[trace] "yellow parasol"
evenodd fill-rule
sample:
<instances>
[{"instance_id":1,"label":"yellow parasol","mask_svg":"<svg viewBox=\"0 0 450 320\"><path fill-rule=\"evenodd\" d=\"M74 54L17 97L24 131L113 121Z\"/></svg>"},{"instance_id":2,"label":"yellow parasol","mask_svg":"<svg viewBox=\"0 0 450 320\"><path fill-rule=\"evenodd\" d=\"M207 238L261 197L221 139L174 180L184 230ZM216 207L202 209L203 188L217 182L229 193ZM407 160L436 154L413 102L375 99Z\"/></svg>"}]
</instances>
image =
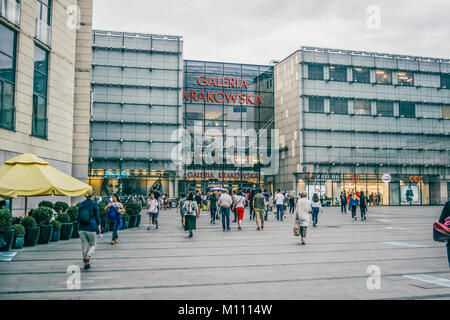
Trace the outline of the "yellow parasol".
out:
<instances>
[{"instance_id":1,"label":"yellow parasol","mask_svg":"<svg viewBox=\"0 0 450 320\"><path fill-rule=\"evenodd\" d=\"M0 167L0 197L9 198L15 198L18 196L30 197L28 196L47 196L53 194L57 196L80 196L86 194L92 187L50 166L48 162L32 154L27 153L18 156L10 160L6 161L4 165ZM25 208L26 211L27 198L26 197Z\"/></svg>"}]
</instances>

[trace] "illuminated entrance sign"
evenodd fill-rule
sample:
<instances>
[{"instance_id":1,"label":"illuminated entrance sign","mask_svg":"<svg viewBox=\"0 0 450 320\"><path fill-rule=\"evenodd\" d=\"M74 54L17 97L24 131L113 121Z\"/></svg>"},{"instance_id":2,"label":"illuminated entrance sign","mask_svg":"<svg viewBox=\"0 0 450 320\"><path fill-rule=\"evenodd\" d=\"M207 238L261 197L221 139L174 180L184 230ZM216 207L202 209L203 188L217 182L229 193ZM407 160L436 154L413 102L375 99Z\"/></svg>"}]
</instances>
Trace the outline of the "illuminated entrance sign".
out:
<instances>
[{"instance_id":1,"label":"illuminated entrance sign","mask_svg":"<svg viewBox=\"0 0 450 320\"><path fill-rule=\"evenodd\" d=\"M423 176L411 176L410 175L409 180L412 182L423 182Z\"/></svg>"},{"instance_id":2,"label":"illuminated entrance sign","mask_svg":"<svg viewBox=\"0 0 450 320\"><path fill-rule=\"evenodd\" d=\"M213 91L201 91L189 90L183 92L183 100L189 102L220 103L235 103L243 104L262 105L262 100L260 94L252 94L235 92ZM197 79L197 83L202 87L208 87L238 89L248 89L248 85L245 78L232 77L223 76L225 77L216 77L212 76L200 75Z\"/></svg>"},{"instance_id":3,"label":"illuminated entrance sign","mask_svg":"<svg viewBox=\"0 0 450 320\"><path fill-rule=\"evenodd\" d=\"M384 174L382 177L382 181L386 183L390 183L392 179L390 175L388 174Z\"/></svg>"},{"instance_id":4,"label":"illuminated entrance sign","mask_svg":"<svg viewBox=\"0 0 450 320\"><path fill-rule=\"evenodd\" d=\"M259 173L255 172L243 172L223 171L225 172L219 171L188 171L186 175L187 179L197 179L212 180L216 180L213 182L222 181L220 180L229 181L238 181L242 180L246 181L251 180L257 180L260 178Z\"/></svg>"},{"instance_id":5,"label":"illuminated entrance sign","mask_svg":"<svg viewBox=\"0 0 450 320\"><path fill-rule=\"evenodd\" d=\"M121 171L123 172L118 173L114 173L106 169L104 177L107 178L114 178L118 179L125 178L129 178L130 176L130 174L126 172L126 170Z\"/></svg>"}]
</instances>

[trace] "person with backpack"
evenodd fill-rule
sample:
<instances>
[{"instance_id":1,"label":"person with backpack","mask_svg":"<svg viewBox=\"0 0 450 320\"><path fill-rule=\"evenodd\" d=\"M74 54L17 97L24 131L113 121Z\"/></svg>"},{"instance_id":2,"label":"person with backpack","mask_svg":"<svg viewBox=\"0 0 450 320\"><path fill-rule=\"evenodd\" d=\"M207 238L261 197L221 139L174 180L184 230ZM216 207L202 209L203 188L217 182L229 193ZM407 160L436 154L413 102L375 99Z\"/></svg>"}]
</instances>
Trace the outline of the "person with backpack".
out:
<instances>
[{"instance_id":1,"label":"person with backpack","mask_svg":"<svg viewBox=\"0 0 450 320\"><path fill-rule=\"evenodd\" d=\"M112 239L111 244L113 245L117 243L118 241L118 230L122 229L123 224L122 217L122 213L125 213L125 210L120 202L119 196L115 194L113 195L112 196L112 202L110 202L106 208L107 212L108 212L107 217L106 219L107 223L112 223Z\"/></svg>"},{"instance_id":2,"label":"person with backpack","mask_svg":"<svg viewBox=\"0 0 450 320\"><path fill-rule=\"evenodd\" d=\"M217 201L218 201L216 192L212 192L209 198L208 203L208 207L210 211L211 220L210 222L211 224L215 224L217 208Z\"/></svg>"},{"instance_id":3,"label":"person with backpack","mask_svg":"<svg viewBox=\"0 0 450 320\"><path fill-rule=\"evenodd\" d=\"M323 208L321 202L317 193L314 193L312 200L311 206L312 208L312 213L313 227L317 227L318 219L319 212L323 212Z\"/></svg>"},{"instance_id":4,"label":"person with backpack","mask_svg":"<svg viewBox=\"0 0 450 320\"><path fill-rule=\"evenodd\" d=\"M450 201L448 201L445 205L442 211L441 215L438 222L448 227L450 227ZM450 268L450 238L447 242L446 246L447 248L447 255L449 266Z\"/></svg>"},{"instance_id":5,"label":"person with backpack","mask_svg":"<svg viewBox=\"0 0 450 320\"><path fill-rule=\"evenodd\" d=\"M189 193L187 199L184 203L183 208L185 212L185 223L184 230L189 232L189 238L193 238L193 230L196 230L196 221L199 216L198 209L197 211L198 205L197 201L194 200L194 197L192 193Z\"/></svg>"},{"instance_id":6,"label":"person with backpack","mask_svg":"<svg viewBox=\"0 0 450 320\"><path fill-rule=\"evenodd\" d=\"M360 196L360 204L361 220L364 221L366 220L367 204L367 199L365 195L364 191L361 191Z\"/></svg>"},{"instance_id":7,"label":"person with backpack","mask_svg":"<svg viewBox=\"0 0 450 320\"><path fill-rule=\"evenodd\" d=\"M186 200L185 194L182 194L182 197L179 199L177 207L177 212L179 211L181 216L181 220L183 228L184 228L185 224L185 211L183 207Z\"/></svg>"},{"instance_id":8,"label":"person with backpack","mask_svg":"<svg viewBox=\"0 0 450 320\"><path fill-rule=\"evenodd\" d=\"M352 219L357 220L356 214L356 210L358 206L359 205L358 200L355 194L350 194L349 208L352 214Z\"/></svg>"},{"instance_id":9,"label":"person with backpack","mask_svg":"<svg viewBox=\"0 0 450 320\"><path fill-rule=\"evenodd\" d=\"M79 204L77 223L78 221L78 227L82 248L82 256L85 270L90 268L90 259L95 250L96 246L96 236L97 232L101 234L101 223L98 205L95 200L96 196L93 190L87 192L86 196L86 200Z\"/></svg>"},{"instance_id":10,"label":"person with backpack","mask_svg":"<svg viewBox=\"0 0 450 320\"><path fill-rule=\"evenodd\" d=\"M239 190L238 190L234 197L233 204L233 210L235 213L237 217L238 226L238 230L242 230L242 223L244 215L245 202L246 200L241 191Z\"/></svg>"},{"instance_id":11,"label":"person with backpack","mask_svg":"<svg viewBox=\"0 0 450 320\"><path fill-rule=\"evenodd\" d=\"M156 198L154 192L152 192L149 197L147 203L149 211L148 213L149 217L149 227L146 229L150 231L152 227L152 225L153 221L156 225L156 229L158 229L157 221L159 213L159 202Z\"/></svg>"},{"instance_id":12,"label":"person with backpack","mask_svg":"<svg viewBox=\"0 0 450 320\"><path fill-rule=\"evenodd\" d=\"M256 222L257 226L257 231L264 230L264 215L265 211L267 208L267 204L265 196L262 193L261 189L258 189L257 193L253 198L253 207L255 211ZM259 221L261 221L261 226L259 222Z\"/></svg>"}]
</instances>

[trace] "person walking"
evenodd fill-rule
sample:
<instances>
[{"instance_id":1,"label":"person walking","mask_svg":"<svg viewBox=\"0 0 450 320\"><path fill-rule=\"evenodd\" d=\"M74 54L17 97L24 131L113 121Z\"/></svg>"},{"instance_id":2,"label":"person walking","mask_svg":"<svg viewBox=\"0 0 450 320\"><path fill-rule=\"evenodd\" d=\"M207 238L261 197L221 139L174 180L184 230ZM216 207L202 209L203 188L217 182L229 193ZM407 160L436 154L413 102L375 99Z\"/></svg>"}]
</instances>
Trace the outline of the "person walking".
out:
<instances>
[{"instance_id":1,"label":"person walking","mask_svg":"<svg viewBox=\"0 0 450 320\"><path fill-rule=\"evenodd\" d=\"M182 226L184 229L185 223L185 211L183 205L184 207L184 202L186 201L186 197L185 194L182 194L182 195L178 202L177 207L177 213L179 210L181 217Z\"/></svg>"},{"instance_id":2,"label":"person walking","mask_svg":"<svg viewBox=\"0 0 450 320\"><path fill-rule=\"evenodd\" d=\"M255 213L253 205L253 199L255 195L255 190L251 190L251 191L248 197L248 200L250 212L250 220L255 219Z\"/></svg>"},{"instance_id":3,"label":"person walking","mask_svg":"<svg viewBox=\"0 0 450 320\"><path fill-rule=\"evenodd\" d=\"M269 207L269 203L270 195L267 191L268 190L264 189L262 194L263 194L264 198L265 196L266 203L264 219L266 222L268 218Z\"/></svg>"},{"instance_id":4,"label":"person walking","mask_svg":"<svg viewBox=\"0 0 450 320\"><path fill-rule=\"evenodd\" d=\"M188 238L192 238L193 236L193 231L196 230L196 222L199 216L198 209L197 211L198 206L198 202L194 200L194 197L192 193L189 193L187 199L184 203L183 207L185 211L185 223L184 230L189 232Z\"/></svg>"},{"instance_id":5,"label":"person walking","mask_svg":"<svg viewBox=\"0 0 450 320\"><path fill-rule=\"evenodd\" d=\"M122 219L122 213L125 213L125 210L118 196L119 195L114 194L113 196L112 194L112 202L111 202L107 205L106 209L108 212L107 217L106 219L107 223L112 223L112 239L111 244L113 245L117 243L118 241L118 232L122 227L123 222Z\"/></svg>"},{"instance_id":6,"label":"person walking","mask_svg":"<svg viewBox=\"0 0 450 320\"><path fill-rule=\"evenodd\" d=\"M363 190L362 192L361 190L360 195L360 199L359 204L361 215L361 221L365 221L366 220L367 204L367 199Z\"/></svg>"},{"instance_id":7,"label":"person walking","mask_svg":"<svg viewBox=\"0 0 450 320\"><path fill-rule=\"evenodd\" d=\"M295 199L293 195L291 193L289 196L289 210L290 214L293 214L295 211Z\"/></svg>"},{"instance_id":8,"label":"person walking","mask_svg":"<svg viewBox=\"0 0 450 320\"><path fill-rule=\"evenodd\" d=\"M439 223L440 223L447 226L448 227L450 227L450 201L448 201L445 205L443 209L439 219ZM447 255L449 267L450 267L450 238L447 242L446 246L447 248Z\"/></svg>"},{"instance_id":9,"label":"person walking","mask_svg":"<svg viewBox=\"0 0 450 320\"><path fill-rule=\"evenodd\" d=\"M314 193L312 200L312 204L311 205L312 209L312 213L313 227L317 227L318 219L319 212L323 212L323 208L318 195L317 193Z\"/></svg>"},{"instance_id":10,"label":"person walking","mask_svg":"<svg viewBox=\"0 0 450 320\"><path fill-rule=\"evenodd\" d=\"M341 214L347 214L347 197L345 191L341 192L340 198L341 210Z\"/></svg>"},{"instance_id":11,"label":"person walking","mask_svg":"<svg viewBox=\"0 0 450 320\"><path fill-rule=\"evenodd\" d=\"M234 197L233 206L233 210L235 213L237 217L238 226L238 230L242 230L242 223L244 215L245 202L245 198L240 190L238 190Z\"/></svg>"},{"instance_id":12,"label":"person walking","mask_svg":"<svg viewBox=\"0 0 450 320\"><path fill-rule=\"evenodd\" d=\"M277 220L280 221L280 220L283 221L284 200L284 196L281 193L279 188L275 196L275 203L277 210Z\"/></svg>"},{"instance_id":13,"label":"person walking","mask_svg":"<svg viewBox=\"0 0 450 320\"><path fill-rule=\"evenodd\" d=\"M228 190L225 189L220 197L218 201L218 205L220 208L220 212L222 216L222 221L223 231L230 231L230 209L232 205L232 200L230 196L228 194Z\"/></svg>"},{"instance_id":14,"label":"person walking","mask_svg":"<svg viewBox=\"0 0 450 320\"><path fill-rule=\"evenodd\" d=\"M237 222L237 215L236 208L233 206L232 210L234 215L234 218L232 222L235 223ZM233 203L235 202L236 192L237 191L233 191L232 194L231 198L232 198Z\"/></svg>"},{"instance_id":15,"label":"person walking","mask_svg":"<svg viewBox=\"0 0 450 320\"><path fill-rule=\"evenodd\" d=\"M85 194L86 200L79 204L78 213L78 219L77 217L78 227L82 248L82 256L85 270L90 268L90 259L94 252L96 248L96 234L97 232L101 234L101 223L98 205L95 200L96 196L92 189Z\"/></svg>"},{"instance_id":16,"label":"person walking","mask_svg":"<svg viewBox=\"0 0 450 320\"><path fill-rule=\"evenodd\" d=\"M352 219L357 220L356 214L356 210L358 206L359 205L358 200L355 194L350 194L350 197L349 208L351 211L352 215Z\"/></svg>"},{"instance_id":17,"label":"person walking","mask_svg":"<svg viewBox=\"0 0 450 320\"><path fill-rule=\"evenodd\" d=\"M152 226L152 223L155 222L157 223L158 215L159 211L158 210L158 201L155 196L155 194L153 191L150 195L150 196L148 199L148 203L147 203L149 210L148 215L149 213L149 226L147 229L147 230L151 230ZM157 224L156 227L157 229Z\"/></svg>"},{"instance_id":18,"label":"person walking","mask_svg":"<svg viewBox=\"0 0 450 320\"><path fill-rule=\"evenodd\" d=\"M312 206L311 201L307 199L307 194L308 193L304 192L300 194L300 198L297 203L296 212L296 223L298 223L300 227L301 242L303 246L304 245L306 244L306 235L307 229L309 225L310 219L309 214L310 214L312 210Z\"/></svg>"},{"instance_id":19,"label":"person walking","mask_svg":"<svg viewBox=\"0 0 450 320\"><path fill-rule=\"evenodd\" d=\"M217 196L215 192L212 192L209 198L208 205L209 211L210 209L211 224L216 224L215 219L216 221L217 204L217 200L218 202Z\"/></svg>"},{"instance_id":20,"label":"person walking","mask_svg":"<svg viewBox=\"0 0 450 320\"><path fill-rule=\"evenodd\" d=\"M253 208L254 206L257 228L256 230L259 231L264 229L264 218L265 212L267 209L267 204L265 196L261 194L263 193L262 192L259 188L257 193L253 198ZM261 224L260 226L260 222L261 220Z\"/></svg>"},{"instance_id":21,"label":"person walking","mask_svg":"<svg viewBox=\"0 0 450 320\"><path fill-rule=\"evenodd\" d=\"M195 200L197 204L197 214L198 218L200 216L200 212L202 205L202 198L199 191L197 190L195 197Z\"/></svg>"}]
</instances>

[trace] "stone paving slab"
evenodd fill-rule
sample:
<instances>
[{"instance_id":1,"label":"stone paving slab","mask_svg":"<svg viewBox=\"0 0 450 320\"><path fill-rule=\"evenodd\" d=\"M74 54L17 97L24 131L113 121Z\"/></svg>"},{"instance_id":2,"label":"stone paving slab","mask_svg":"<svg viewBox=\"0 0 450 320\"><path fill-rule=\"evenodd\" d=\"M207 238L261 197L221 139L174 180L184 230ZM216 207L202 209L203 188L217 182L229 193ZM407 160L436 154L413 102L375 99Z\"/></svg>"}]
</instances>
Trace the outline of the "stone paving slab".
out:
<instances>
[{"instance_id":1,"label":"stone paving slab","mask_svg":"<svg viewBox=\"0 0 450 320\"><path fill-rule=\"evenodd\" d=\"M450 288L427 283L403 276L421 274L450 280L450 270L447 263L445 246L432 240L432 223L439 217L442 207L369 207L368 221L352 221L349 215L341 215L338 208L325 208L325 212L319 215L319 228L308 228L307 246L299 245L299 239L292 236L293 216L288 213L286 221L276 221L271 214L264 231L256 231L254 221L249 221L246 211L243 231L238 231L234 223L231 232L222 232L220 220L216 225L209 224L209 215L203 212L194 239L188 239L180 227L179 215L173 209L160 212L160 230L147 231L145 213L141 228L119 231L120 242L114 246L110 245L108 239L99 239L96 252L93 257L91 271L81 271L81 290L69 290L65 283L69 276L66 272L68 265L81 265L80 240L75 239L18 250L12 262L0 262L0 299L199 299L410 299L450 299ZM370 291L367 287L367 268L372 265L379 266L381 273L381 288ZM415 244L423 247L410 247Z\"/></svg>"}]
</instances>

